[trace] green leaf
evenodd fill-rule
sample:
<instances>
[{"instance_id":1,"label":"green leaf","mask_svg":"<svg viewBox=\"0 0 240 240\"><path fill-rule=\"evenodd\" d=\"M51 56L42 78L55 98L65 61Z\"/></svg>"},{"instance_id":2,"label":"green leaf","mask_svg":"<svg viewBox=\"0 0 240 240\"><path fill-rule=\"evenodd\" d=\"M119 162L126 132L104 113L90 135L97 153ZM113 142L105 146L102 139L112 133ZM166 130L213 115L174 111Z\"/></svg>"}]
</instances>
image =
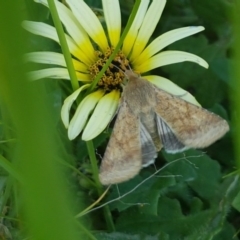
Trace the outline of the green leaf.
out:
<instances>
[{"instance_id":1,"label":"green leaf","mask_svg":"<svg viewBox=\"0 0 240 240\"><path fill-rule=\"evenodd\" d=\"M162 153L164 157L168 162L172 162L172 163L171 165L167 166L166 170L168 170L171 174L175 175L177 180L180 181L191 181L197 177L197 168L195 165L195 158L198 158L202 156L202 153L192 150L188 151L186 151L183 155L182 153L176 154L167 154L166 152L162 152ZM177 161L175 162L172 161Z\"/></svg>"},{"instance_id":2,"label":"green leaf","mask_svg":"<svg viewBox=\"0 0 240 240\"><path fill-rule=\"evenodd\" d=\"M134 210L133 208L128 210L120 216L116 224L117 231L123 231L129 233L138 233L139 229L146 234L153 234L157 232L162 232L169 235L171 239L198 239L195 237L199 234L202 234L206 236L210 236L216 228L212 223L215 217L214 211L203 211L197 214L185 216L177 210L171 217L167 218L161 215L155 216L144 214L139 213L136 208ZM161 208L165 208L166 214L170 207L174 206L178 208L176 205L178 205L177 201L170 204L165 205ZM196 238L186 238L192 235ZM134 218L134 221L130 220Z\"/></svg>"},{"instance_id":3,"label":"green leaf","mask_svg":"<svg viewBox=\"0 0 240 240\"><path fill-rule=\"evenodd\" d=\"M136 205L140 207L142 213L149 213L155 215L157 214L157 208L159 195L164 191L164 189L175 184L175 178L171 176L162 178L154 176L146 181L142 182L148 177L152 175L150 173L143 175L143 177L139 175L127 182L119 184L120 185L114 187L107 200L108 201L115 199L122 198L110 204L110 209L116 209L120 212L132 206ZM121 197L121 196L127 195L125 197Z\"/></svg>"},{"instance_id":4,"label":"green leaf","mask_svg":"<svg viewBox=\"0 0 240 240\"><path fill-rule=\"evenodd\" d=\"M240 190L239 192L235 198L234 199L232 205L236 210L240 212Z\"/></svg>"},{"instance_id":5,"label":"green leaf","mask_svg":"<svg viewBox=\"0 0 240 240\"><path fill-rule=\"evenodd\" d=\"M98 240L160 240L158 239L165 240L169 240L169 239L168 235L162 233L158 233L158 234L154 236L143 234L129 234L117 232L113 232L115 233L99 233L95 234Z\"/></svg>"},{"instance_id":6,"label":"green leaf","mask_svg":"<svg viewBox=\"0 0 240 240\"><path fill-rule=\"evenodd\" d=\"M190 150L185 152L184 151L184 156L182 153L173 155L168 154L164 154L164 155L168 161L179 158L183 157L183 160L177 162L169 166L169 170L174 174L182 174L183 178L188 184L197 194L205 199L209 199L216 193L221 176L220 167L217 161L213 160L208 156L196 150Z\"/></svg>"},{"instance_id":7,"label":"green leaf","mask_svg":"<svg viewBox=\"0 0 240 240\"><path fill-rule=\"evenodd\" d=\"M218 189L219 182L221 177L220 168L218 162L211 159L207 156L206 155L201 158L203 159L196 159L194 163L195 163L198 169L198 177L194 180L190 182L188 182L188 184L197 194L205 199L209 199L213 197Z\"/></svg>"}]
</instances>

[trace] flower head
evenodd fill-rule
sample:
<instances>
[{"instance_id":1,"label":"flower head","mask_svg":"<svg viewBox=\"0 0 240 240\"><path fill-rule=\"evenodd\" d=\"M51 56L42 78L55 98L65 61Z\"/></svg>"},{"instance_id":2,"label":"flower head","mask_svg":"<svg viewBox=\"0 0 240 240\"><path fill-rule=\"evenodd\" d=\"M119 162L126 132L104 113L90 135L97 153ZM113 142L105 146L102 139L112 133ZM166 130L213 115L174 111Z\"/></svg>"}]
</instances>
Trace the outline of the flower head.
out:
<instances>
[{"instance_id":1,"label":"flower head","mask_svg":"<svg viewBox=\"0 0 240 240\"><path fill-rule=\"evenodd\" d=\"M186 27L173 30L166 33L160 36L154 40L147 46L149 40L160 18L167 0L152 0L151 5L149 0L141 1L137 14L123 43L122 47L116 55L112 63L98 83L94 92L90 93L82 100L72 118L70 119L69 114L73 103L79 95L89 88L91 83L101 70L104 65L111 55L114 49L118 43L121 35L121 18L119 0L102 0L102 3L106 25L106 33L100 21L91 9L84 1L74 0L67 0L68 7L57 1L55 1L59 16L66 30L66 39L71 53L73 57L72 59L78 80L82 83L81 87L68 97L65 100L62 108L61 115L63 122L68 131L69 138L73 139L82 132L82 139L87 141L92 139L102 132L110 121L116 112L121 94L123 84L125 79L124 70L131 68L133 71L143 74L155 68L174 63L186 61L194 62L206 68L209 66L202 58L190 53L179 51L160 51L170 44L176 41L204 30L202 26L196 27ZM26 55L26 60L47 64L52 64L60 66L35 71L30 73L31 79L38 79L46 77L53 78L70 79L63 54L52 52L34 52ZM148 75L143 77L162 89L172 94L180 96L185 100L197 105L199 105L193 96L167 79L156 75ZM22 24L28 31L51 39L59 43L55 27L43 23L26 21ZM47 0L34 0L46 6L48 6Z\"/></svg>"}]
</instances>

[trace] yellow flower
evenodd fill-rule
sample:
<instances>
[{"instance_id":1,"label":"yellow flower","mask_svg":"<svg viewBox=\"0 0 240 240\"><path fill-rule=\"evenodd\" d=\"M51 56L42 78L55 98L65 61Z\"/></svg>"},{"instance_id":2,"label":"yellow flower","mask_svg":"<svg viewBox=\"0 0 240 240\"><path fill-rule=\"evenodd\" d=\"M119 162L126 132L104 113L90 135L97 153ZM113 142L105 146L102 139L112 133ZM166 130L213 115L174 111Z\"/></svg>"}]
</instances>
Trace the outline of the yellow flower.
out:
<instances>
[{"instance_id":1,"label":"yellow flower","mask_svg":"<svg viewBox=\"0 0 240 240\"><path fill-rule=\"evenodd\" d=\"M170 31L158 37L147 46L149 40L160 18L167 0L152 0L151 5L149 0L141 1L137 14L120 50L113 61L111 66L105 73L98 83L94 92L85 97L79 105L72 119L69 119L69 113L73 103L82 91L86 90L99 72L115 48L120 38L121 32L121 18L119 0L102 0L102 3L107 31L107 35L100 21L88 5L83 0L67 0L68 8L60 2L55 1L59 16L66 30L66 39L71 53L73 57L73 62L78 80L83 84L80 88L68 97L64 102L61 113L62 120L65 126L68 130L68 135L69 139L75 139L82 131L82 139L87 141L93 139L105 129L116 112L121 94L121 90L125 76L123 71L130 67L135 72L142 74L155 68L174 63L186 61L194 62L208 69L208 65L205 60L193 54L180 51L161 51L163 48L176 41L204 30L201 26L184 27ZM27 61L32 61L40 63L58 65L58 68L54 67L31 72L30 77L34 80L47 77L54 78L69 79L67 68L62 54L53 52L34 52L26 55ZM173 83L169 80L159 76L151 75L143 77L160 88L172 94L180 96L185 100L197 105L200 105L193 96ZM55 28L44 23L24 21L22 26L32 33L49 38L59 43ZM48 7L47 0L34 0L46 6ZM120 71L119 68L124 70Z\"/></svg>"}]
</instances>

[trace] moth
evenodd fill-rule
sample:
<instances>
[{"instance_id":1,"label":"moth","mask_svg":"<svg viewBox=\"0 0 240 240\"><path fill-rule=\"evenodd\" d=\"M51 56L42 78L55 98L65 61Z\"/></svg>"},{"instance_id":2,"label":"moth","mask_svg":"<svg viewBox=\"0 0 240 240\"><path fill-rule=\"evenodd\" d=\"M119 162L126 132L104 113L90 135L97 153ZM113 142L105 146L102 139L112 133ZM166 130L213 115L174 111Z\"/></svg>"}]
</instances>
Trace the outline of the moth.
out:
<instances>
[{"instance_id":1,"label":"moth","mask_svg":"<svg viewBox=\"0 0 240 240\"><path fill-rule=\"evenodd\" d=\"M190 148L204 148L210 145L223 136L229 130L229 126L227 122L219 116L204 109L188 102L176 96L170 94L158 88L148 81L140 77L131 70L126 70L125 73L128 79L128 83L124 88L116 121L100 167L99 180L104 185L117 184L129 180L138 174L141 168L152 164L157 156L157 152L164 148L167 153L175 153L183 151Z\"/></svg>"}]
</instances>

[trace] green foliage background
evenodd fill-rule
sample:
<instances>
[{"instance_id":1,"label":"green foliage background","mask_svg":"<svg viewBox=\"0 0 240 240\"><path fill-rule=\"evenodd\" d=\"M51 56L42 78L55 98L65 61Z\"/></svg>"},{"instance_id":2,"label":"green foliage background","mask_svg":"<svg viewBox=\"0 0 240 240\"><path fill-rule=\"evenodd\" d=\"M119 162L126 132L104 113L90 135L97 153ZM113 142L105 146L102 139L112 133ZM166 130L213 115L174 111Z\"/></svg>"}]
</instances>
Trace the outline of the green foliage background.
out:
<instances>
[{"instance_id":1,"label":"green foliage background","mask_svg":"<svg viewBox=\"0 0 240 240\"><path fill-rule=\"evenodd\" d=\"M60 51L60 46L47 39L28 34L21 29L20 24L23 19L53 23L48 9L30 0L16 2L12 1L1 3L0 11L2 35L0 42L1 65L0 70L0 163L1 167L0 184L0 211L1 215L0 232L0 239L55 239L88 239L175 240L179 239L190 240L214 240L239 239L240 223L240 192L237 168L240 164L239 145L240 133L238 125L240 87L239 52L240 32L239 1L215 0L168 0L162 16L153 35L152 39L169 30L187 26L204 26L206 30L194 36L189 37L170 45L168 49L186 51L201 56L210 64L208 71L193 63L188 62L166 66L152 71L151 73L166 77L193 94L204 107L226 119L230 126L230 132L222 139L203 151L190 150L180 154L170 155L161 150L155 165L142 170L140 174L130 181L112 187L99 205L108 202L108 210L102 207L79 218L73 217L97 200L99 194L91 178L91 169L86 144L79 138L71 142L67 139L67 135L60 118L60 111L63 101L72 91L70 83L66 81L47 79L29 83L25 79L24 72L28 66L22 64L21 56L25 52L40 50ZM100 162L111 131L106 131L93 141ZM123 28L126 23L134 2L130 0L120 0L122 12ZM101 1L87 1L92 8L101 9ZM148 180L142 183L147 178L156 172L156 168L161 170ZM40 68L43 66L35 65L30 68Z\"/></svg>"}]
</instances>

